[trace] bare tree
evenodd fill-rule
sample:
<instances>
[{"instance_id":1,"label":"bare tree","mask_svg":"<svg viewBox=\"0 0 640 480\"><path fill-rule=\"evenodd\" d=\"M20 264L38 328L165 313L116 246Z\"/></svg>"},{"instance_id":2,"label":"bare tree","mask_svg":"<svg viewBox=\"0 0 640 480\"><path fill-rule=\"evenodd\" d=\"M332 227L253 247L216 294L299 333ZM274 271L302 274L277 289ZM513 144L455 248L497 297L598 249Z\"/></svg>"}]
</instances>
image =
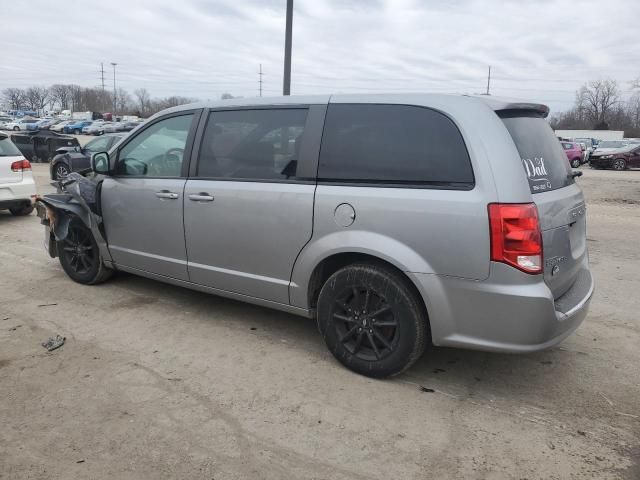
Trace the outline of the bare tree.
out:
<instances>
[{"instance_id":1,"label":"bare tree","mask_svg":"<svg viewBox=\"0 0 640 480\"><path fill-rule=\"evenodd\" d=\"M145 88L135 89L134 94L136 97L138 104L138 108L141 115L144 116L148 112L150 104L150 94Z\"/></svg>"},{"instance_id":2,"label":"bare tree","mask_svg":"<svg viewBox=\"0 0 640 480\"><path fill-rule=\"evenodd\" d=\"M55 84L50 87L50 91L51 99L60 106L61 110L65 110L69 109L71 93L68 85L59 84Z\"/></svg>"},{"instance_id":3,"label":"bare tree","mask_svg":"<svg viewBox=\"0 0 640 480\"><path fill-rule=\"evenodd\" d=\"M586 113L596 125L605 126L607 123L608 116L619 99L619 90L616 80L606 79L602 80L591 81L580 88L577 93L578 100L577 103Z\"/></svg>"},{"instance_id":4,"label":"bare tree","mask_svg":"<svg viewBox=\"0 0 640 480\"><path fill-rule=\"evenodd\" d=\"M44 87L33 86L35 87L30 87L26 90L25 95L26 101L30 108L35 111L40 112L44 109L49 97L49 88Z\"/></svg>"},{"instance_id":5,"label":"bare tree","mask_svg":"<svg viewBox=\"0 0 640 480\"><path fill-rule=\"evenodd\" d=\"M226 92L221 95L221 99L224 100L229 99L233 99L234 97L233 95L227 92Z\"/></svg>"},{"instance_id":6,"label":"bare tree","mask_svg":"<svg viewBox=\"0 0 640 480\"><path fill-rule=\"evenodd\" d=\"M19 109L24 106L25 100L25 90L18 88L7 88L2 91L3 98L6 103L13 109Z\"/></svg>"},{"instance_id":7,"label":"bare tree","mask_svg":"<svg viewBox=\"0 0 640 480\"><path fill-rule=\"evenodd\" d=\"M68 91L69 96L70 108L73 111L81 111L85 109L82 106L82 88L78 85L71 84L66 86Z\"/></svg>"}]
</instances>

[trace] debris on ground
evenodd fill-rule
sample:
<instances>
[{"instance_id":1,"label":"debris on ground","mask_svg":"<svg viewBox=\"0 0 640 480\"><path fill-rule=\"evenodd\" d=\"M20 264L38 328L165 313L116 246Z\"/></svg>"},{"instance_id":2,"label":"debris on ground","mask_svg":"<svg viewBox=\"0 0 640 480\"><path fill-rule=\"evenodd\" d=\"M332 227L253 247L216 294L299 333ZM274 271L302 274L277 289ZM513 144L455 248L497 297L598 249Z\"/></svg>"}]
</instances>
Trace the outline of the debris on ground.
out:
<instances>
[{"instance_id":1,"label":"debris on ground","mask_svg":"<svg viewBox=\"0 0 640 480\"><path fill-rule=\"evenodd\" d=\"M422 386L420 386L420 390L421 392L432 393L436 391L433 389Z\"/></svg>"},{"instance_id":2,"label":"debris on ground","mask_svg":"<svg viewBox=\"0 0 640 480\"><path fill-rule=\"evenodd\" d=\"M9 331L15 331L23 325L16 325L16 326L9 328Z\"/></svg>"},{"instance_id":3,"label":"debris on ground","mask_svg":"<svg viewBox=\"0 0 640 480\"><path fill-rule=\"evenodd\" d=\"M47 304L42 304L36 305L39 307L55 306L58 304L56 303L49 303Z\"/></svg>"},{"instance_id":4,"label":"debris on ground","mask_svg":"<svg viewBox=\"0 0 640 480\"><path fill-rule=\"evenodd\" d=\"M433 374L434 373L436 374L445 372L446 370L441 368L437 368L433 370Z\"/></svg>"},{"instance_id":5,"label":"debris on ground","mask_svg":"<svg viewBox=\"0 0 640 480\"><path fill-rule=\"evenodd\" d=\"M577 433L582 436L586 436L586 432L581 430L577 430Z\"/></svg>"},{"instance_id":6,"label":"debris on ground","mask_svg":"<svg viewBox=\"0 0 640 480\"><path fill-rule=\"evenodd\" d=\"M45 342L41 344L41 345L49 351L52 351L60 347L65 343L66 337L63 337L59 335L54 336L56 337L51 337Z\"/></svg>"}]
</instances>

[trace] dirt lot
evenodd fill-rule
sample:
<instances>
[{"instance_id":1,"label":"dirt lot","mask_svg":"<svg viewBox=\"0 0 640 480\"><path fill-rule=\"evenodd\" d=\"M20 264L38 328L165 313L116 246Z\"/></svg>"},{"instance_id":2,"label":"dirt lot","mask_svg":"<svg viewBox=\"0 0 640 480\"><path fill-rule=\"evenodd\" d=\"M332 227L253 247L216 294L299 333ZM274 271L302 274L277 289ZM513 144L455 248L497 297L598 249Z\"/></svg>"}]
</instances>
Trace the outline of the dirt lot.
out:
<instances>
[{"instance_id":1,"label":"dirt lot","mask_svg":"<svg viewBox=\"0 0 640 480\"><path fill-rule=\"evenodd\" d=\"M312 321L123 274L97 288L80 286L67 279L56 260L49 259L42 247L43 230L36 217L16 218L0 211L0 479L241 479L252 478L279 479L411 479L440 478L525 479L640 478L640 260L640 172L595 171L586 169L580 181L588 197L589 245L597 288L589 317L579 330L558 347L541 353L514 356L438 348L401 377L379 382L352 374L337 364L326 350ZM56 332L68 337L63 348L48 354L39 344ZM46 166L37 165L36 171L42 191L46 190Z\"/></svg>"}]
</instances>

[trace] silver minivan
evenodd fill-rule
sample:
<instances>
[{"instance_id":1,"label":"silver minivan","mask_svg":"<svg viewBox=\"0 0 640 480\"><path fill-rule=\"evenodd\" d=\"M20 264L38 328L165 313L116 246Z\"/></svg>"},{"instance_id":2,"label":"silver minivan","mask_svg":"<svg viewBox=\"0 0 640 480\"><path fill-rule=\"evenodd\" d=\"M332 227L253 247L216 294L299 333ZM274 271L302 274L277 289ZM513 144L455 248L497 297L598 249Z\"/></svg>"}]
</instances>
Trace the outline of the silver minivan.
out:
<instances>
[{"instance_id":1,"label":"silver minivan","mask_svg":"<svg viewBox=\"0 0 640 480\"><path fill-rule=\"evenodd\" d=\"M329 349L342 364L359 373L374 377L394 376L411 366L432 344L506 352L530 352L556 345L576 329L585 317L594 288L587 256L585 200L558 140L546 121L547 106L478 96L413 94L409 95L354 95L237 99L210 104L192 104L164 110L107 152L92 156L93 179L67 178L61 194L45 196L37 205L46 228L46 247L73 280L86 284L100 283L117 270L314 318ZM88 199L86 181L96 187Z\"/></svg>"}]
</instances>

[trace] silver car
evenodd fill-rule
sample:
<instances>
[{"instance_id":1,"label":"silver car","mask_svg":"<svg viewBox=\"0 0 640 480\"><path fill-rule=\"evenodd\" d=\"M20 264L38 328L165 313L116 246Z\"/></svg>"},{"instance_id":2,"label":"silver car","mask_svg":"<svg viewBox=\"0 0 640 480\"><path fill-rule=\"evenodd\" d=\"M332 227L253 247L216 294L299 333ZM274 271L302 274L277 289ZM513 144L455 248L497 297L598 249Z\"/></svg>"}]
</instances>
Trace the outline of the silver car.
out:
<instances>
[{"instance_id":1,"label":"silver car","mask_svg":"<svg viewBox=\"0 0 640 480\"><path fill-rule=\"evenodd\" d=\"M68 176L67 191L76 199L45 197L38 210L46 226L46 246L73 280L86 284L100 283L119 270L316 319L329 350L348 368L373 378L395 375L407 369L432 345L510 352L530 352L556 345L574 331L585 318L594 287L587 256L585 201L560 145L545 119L549 109L542 105L481 97L416 94L412 95L356 95L239 99L210 104L193 104L164 110L107 152L92 156L97 198L81 199ZM56 211L55 219L48 219L47 207Z\"/></svg>"}]
</instances>

